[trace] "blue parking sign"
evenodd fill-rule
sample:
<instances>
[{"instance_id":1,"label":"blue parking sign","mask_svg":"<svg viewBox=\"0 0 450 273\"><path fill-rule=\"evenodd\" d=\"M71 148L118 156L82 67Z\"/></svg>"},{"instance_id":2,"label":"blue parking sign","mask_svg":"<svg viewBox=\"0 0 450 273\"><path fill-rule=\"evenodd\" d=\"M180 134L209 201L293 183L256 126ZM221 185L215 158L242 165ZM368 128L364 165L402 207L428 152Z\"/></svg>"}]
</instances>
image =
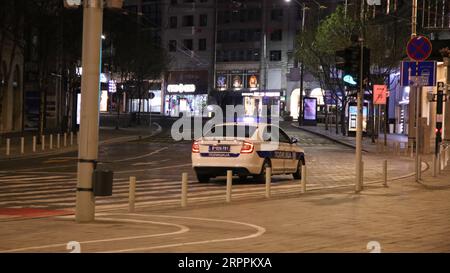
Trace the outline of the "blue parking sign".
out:
<instances>
[{"instance_id":1,"label":"blue parking sign","mask_svg":"<svg viewBox=\"0 0 450 273\"><path fill-rule=\"evenodd\" d=\"M420 62L408 61L403 61L401 68L401 86L410 86L415 84L416 82L418 86L436 86L436 76L437 66L435 61L424 61Z\"/></svg>"}]
</instances>

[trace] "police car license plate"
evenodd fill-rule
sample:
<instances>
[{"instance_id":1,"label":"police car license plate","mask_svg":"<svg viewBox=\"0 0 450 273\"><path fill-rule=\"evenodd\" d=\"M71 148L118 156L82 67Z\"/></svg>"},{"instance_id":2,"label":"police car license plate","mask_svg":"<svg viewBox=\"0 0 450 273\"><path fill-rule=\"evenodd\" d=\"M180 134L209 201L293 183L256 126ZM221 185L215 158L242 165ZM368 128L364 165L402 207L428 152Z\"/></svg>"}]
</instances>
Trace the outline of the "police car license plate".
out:
<instances>
[{"instance_id":1,"label":"police car license plate","mask_svg":"<svg viewBox=\"0 0 450 273\"><path fill-rule=\"evenodd\" d=\"M219 145L215 146L209 146L209 152L230 152L230 146L226 145Z\"/></svg>"}]
</instances>

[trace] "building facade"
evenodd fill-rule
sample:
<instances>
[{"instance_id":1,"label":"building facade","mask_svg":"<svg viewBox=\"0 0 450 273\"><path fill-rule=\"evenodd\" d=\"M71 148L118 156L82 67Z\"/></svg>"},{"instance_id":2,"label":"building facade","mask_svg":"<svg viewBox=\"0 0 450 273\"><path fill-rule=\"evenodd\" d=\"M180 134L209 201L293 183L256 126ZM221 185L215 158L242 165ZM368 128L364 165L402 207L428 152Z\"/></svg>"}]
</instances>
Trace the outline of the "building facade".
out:
<instances>
[{"instance_id":1,"label":"building facade","mask_svg":"<svg viewBox=\"0 0 450 273\"><path fill-rule=\"evenodd\" d=\"M169 69L166 74L164 80L164 93L162 97L163 103L164 115L178 117L182 112L186 112L190 115L197 116L205 116L208 102L208 94L210 94L213 87L214 48L215 26L215 0L164 0L163 11L163 26L162 43L169 55L170 60Z\"/></svg>"}]
</instances>

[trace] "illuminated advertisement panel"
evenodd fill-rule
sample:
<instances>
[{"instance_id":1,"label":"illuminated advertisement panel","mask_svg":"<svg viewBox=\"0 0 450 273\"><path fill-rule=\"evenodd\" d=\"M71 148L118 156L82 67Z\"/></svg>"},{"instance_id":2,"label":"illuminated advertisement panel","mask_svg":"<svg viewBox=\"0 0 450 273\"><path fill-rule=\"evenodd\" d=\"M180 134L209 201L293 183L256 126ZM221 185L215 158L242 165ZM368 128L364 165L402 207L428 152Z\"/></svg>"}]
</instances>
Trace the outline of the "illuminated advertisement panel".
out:
<instances>
[{"instance_id":1,"label":"illuminated advertisement panel","mask_svg":"<svg viewBox=\"0 0 450 273\"><path fill-rule=\"evenodd\" d=\"M306 125L314 125L314 127L317 123L317 98L308 97L304 97L303 118L303 124Z\"/></svg>"}]
</instances>

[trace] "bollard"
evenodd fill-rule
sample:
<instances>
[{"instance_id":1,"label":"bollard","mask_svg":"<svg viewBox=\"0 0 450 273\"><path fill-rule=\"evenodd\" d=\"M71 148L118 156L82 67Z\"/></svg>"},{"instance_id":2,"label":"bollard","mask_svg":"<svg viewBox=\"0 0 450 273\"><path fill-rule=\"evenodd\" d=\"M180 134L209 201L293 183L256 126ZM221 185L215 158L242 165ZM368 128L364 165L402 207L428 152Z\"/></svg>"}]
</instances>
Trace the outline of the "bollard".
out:
<instances>
[{"instance_id":1,"label":"bollard","mask_svg":"<svg viewBox=\"0 0 450 273\"><path fill-rule=\"evenodd\" d=\"M418 173L418 179L421 180L422 171L421 168L422 158L420 154L418 157L419 161L418 159L418 165L417 169Z\"/></svg>"},{"instance_id":2,"label":"bollard","mask_svg":"<svg viewBox=\"0 0 450 273\"><path fill-rule=\"evenodd\" d=\"M270 198L271 194L271 169L272 168L268 167L266 169L265 179L266 177L265 184L265 196L266 198Z\"/></svg>"},{"instance_id":3,"label":"bollard","mask_svg":"<svg viewBox=\"0 0 450 273\"><path fill-rule=\"evenodd\" d=\"M363 189L364 175L364 161L361 161L361 175L360 173L361 180L360 178L361 184L361 190Z\"/></svg>"},{"instance_id":4,"label":"bollard","mask_svg":"<svg viewBox=\"0 0 450 273\"><path fill-rule=\"evenodd\" d=\"M70 145L73 146L73 132L70 132Z\"/></svg>"},{"instance_id":5,"label":"bollard","mask_svg":"<svg viewBox=\"0 0 450 273\"><path fill-rule=\"evenodd\" d=\"M41 146L43 152L45 149L45 135L42 135L41 138Z\"/></svg>"},{"instance_id":6,"label":"bollard","mask_svg":"<svg viewBox=\"0 0 450 273\"><path fill-rule=\"evenodd\" d=\"M384 160L383 163L383 186L385 187L389 186L387 184L387 160Z\"/></svg>"},{"instance_id":7,"label":"bollard","mask_svg":"<svg viewBox=\"0 0 450 273\"><path fill-rule=\"evenodd\" d=\"M57 149L61 148L60 147L60 135L58 132L57 137Z\"/></svg>"},{"instance_id":8,"label":"bollard","mask_svg":"<svg viewBox=\"0 0 450 273\"><path fill-rule=\"evenodd\" d=\"M129 211L130 213L135 211L135 200L136 182L136 177L132 176L129 179Z\"/></svg>"},{"instance_id":9,"label":"bollard","mask_svg":"<svg viewBox=\"0 0 450 273\"><path fill-rule=\"evenodd\" d=\"M67 133L65 132L63 136L63 143L64 147L67 147Z\"/></svg>"},{"instance_id":10,"label":"bollard","mask_svg":"<svg viewBox=\"0 0 450 273\"><path fill-rule=\"evenodd\" d=\"M10 140L8 137L6 140L6 155L9 156L10 154Z\"/></svg>"},{"instance_id":11,"label":"bollard","mask_svg":"<svg viewBox=\"0 0 450 273\"><path fill-rule=\"evenodd\" d=\"M33 136L32 141L32 152L36 152L36 136Z\"/></svg>"},{"instance_id":12,"label":"bollard","mask_svg":"<svg viewBox=\"0 0 450 273\"><path fill-rule=\"evenodd\" d=\"M301 191L302 193L306 193L306 186L307 176L307 172L306 165L302 165L301 170Z\"/></svg>"},{"instance_id":13,"label":"bollard","mask_svg":"<svg viewBox=\"0 0 450 273\"><path fill-rule=\"evenodd\" d=\"M410 156L412 158L414 158L414 145L411 141L410 153L411 151Z\"/></svg>"},{"instance_id":14,"label":"bollard","mask_svg":"<svg viewBox=\"0 0 450 273\"><path fill-rule=\"evenodd\" d=\"M21 154L24 154L25 151L24 150L25 146L24 137L21 137Z\"/></svg>"},{"instance_id":15,"label":"bollard","mask_svg":"<svg viewBox=\"0 0 450 273\"><path fill-rule=\"evenodd\" d=\"M52 150L53 148L53 134L50 134L49 145L49 149Z\"/></svg>"},{"instance_id":16,"label":"bollard","mask_svg":"<svg viewBox=\"0 0 450 273\"><path fill-rule=\"evenodd\" d=\"M432 176L435 177L436 177L436 170L437 166L436 165L437 161L436 159L436 155L433 154L432 157Z\"/></svg>"},{"instance_id":17,"label":"bollard","mask_svg":"<svg viewBox=\"0 0 450 273\"><path fill-rule=\"evenodd\" d=\"M188 173L184 172L183 174L182 172L182 179L181 196L181 207L186 207L187 205L187 200L188 182Z\"/></svg>"},{"instance_id":18,"label":"bollard","mask_svg":"<svg viewBox=\"0 0 450 273\"><path fill-rule=\"evenodd\" d=\"M226 190L226 201L227 203L231 202L232 183L232 172L231 170L227 170Z\"/></svg>"}]
</instances>

